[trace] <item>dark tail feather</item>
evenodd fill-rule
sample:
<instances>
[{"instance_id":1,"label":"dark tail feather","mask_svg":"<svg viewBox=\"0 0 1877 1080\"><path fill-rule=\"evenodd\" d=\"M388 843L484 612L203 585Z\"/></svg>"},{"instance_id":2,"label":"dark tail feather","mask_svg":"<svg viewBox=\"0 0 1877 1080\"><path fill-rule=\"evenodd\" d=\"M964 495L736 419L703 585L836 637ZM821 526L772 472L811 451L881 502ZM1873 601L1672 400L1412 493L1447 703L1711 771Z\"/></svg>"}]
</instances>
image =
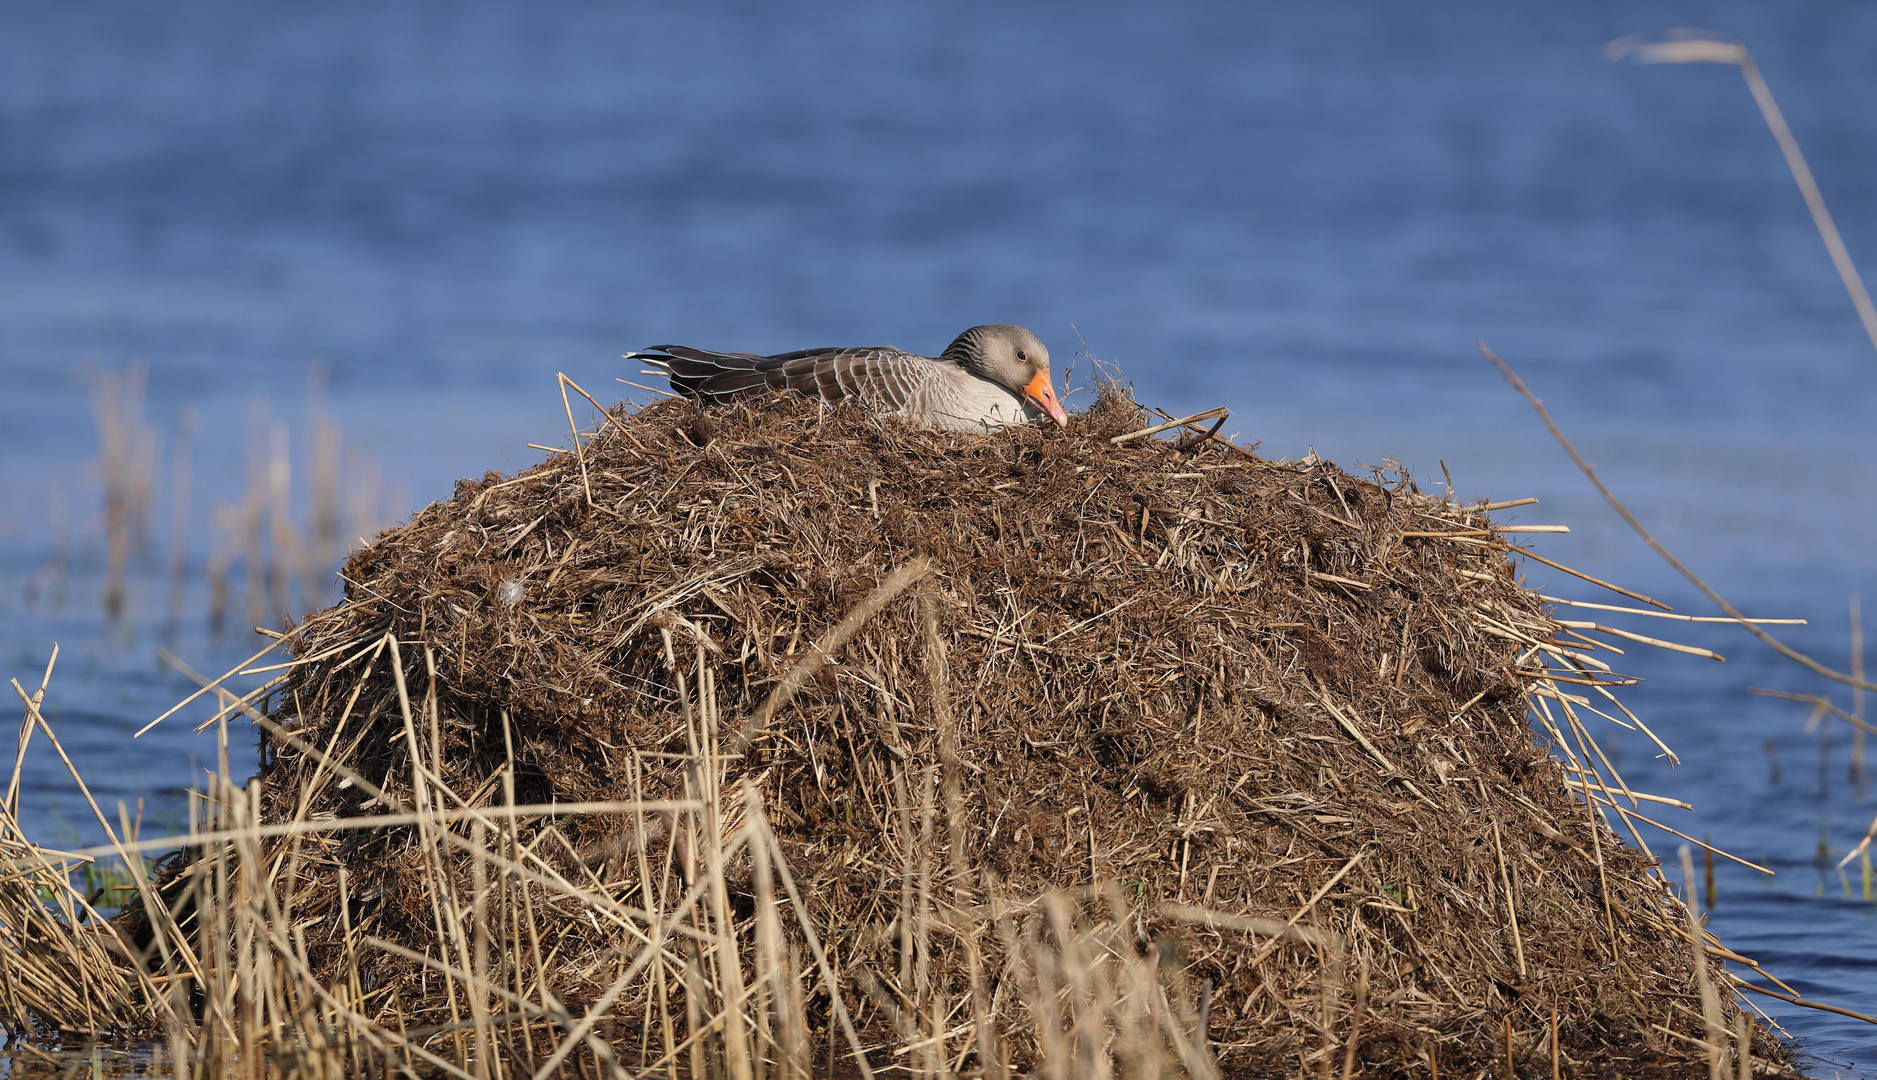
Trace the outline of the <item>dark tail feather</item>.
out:
<instances>
[{"instance_id":1,"label":"dark tail feather","mask_svg":"<svg viewBox=\"0 0 1877 1080\"><path fill-rule=\"evenodd\" d=\"M666 345L624 354L625 359L641 361L666 376L674 392L686 397L716 400L752 385L762 387L763 376L754 369L758 357L742 354L715 353L683 346Z\"/></svg>"},{"instance_id":2,"label":"dark tail feather","mask_svg":"<svg viewBox=\"0 0 1877 1080\"><path fill-rule=\"evenodd\" d=\"M811 350L771 357L742 353L721 353L684 346L666 345L624 354L625 358L644 362L666 375L674 391L686 397L720 401L751 394L760 394L791 387L787 366L812 354L831 350Z\"/></svg>"}]
</instances>

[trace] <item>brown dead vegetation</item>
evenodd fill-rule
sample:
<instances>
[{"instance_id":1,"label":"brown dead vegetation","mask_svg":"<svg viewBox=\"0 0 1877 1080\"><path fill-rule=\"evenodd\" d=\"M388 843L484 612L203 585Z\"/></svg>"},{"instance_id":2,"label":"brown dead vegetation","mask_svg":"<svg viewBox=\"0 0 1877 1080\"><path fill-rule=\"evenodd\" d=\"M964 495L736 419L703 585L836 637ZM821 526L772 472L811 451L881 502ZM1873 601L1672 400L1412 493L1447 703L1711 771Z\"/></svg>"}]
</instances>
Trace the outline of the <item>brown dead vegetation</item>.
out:
<instances>
[{"instance_id":1,"label":"brown dead vegetation","mask_svg":"<svg viewBox=\"0 0 1877 1080\"><path fill-rule=\"evenodd\" d=\"M381 1028L455 1030L458 1061L532 1071L574 1017L601 1003L573 1061L744 1074L771 1049L783 1066L993 1075L1173 1071L1233 1075L1701 1075L1737 1045L1738 1003L1702 1001L1684 911L1643 849L1618 839L1585 799L1626 824L1634 804L1583 726L1595 709L1640 726L1603 689L1625 682L1551 619L1486 510L1429 496L1393 467L1358 476L1325 462L1277 463L1191 431L1115 444L1153 421L1112 388L1068 429L958 436L795 400L707 410L682 400L611 412L601 431L520 475L468 481L350 558L343 601L297 628L266 726L255 822L292 832L258 841L294 964ZM207 857L199 846L167 863L159 922L187 930ZM687 1031L767 1026L749 1050L685 1050ZM1762 1075L1784 1071L1789 1051L1756 1021L1750 1039ZM612 803L608 812L483 819L504 806ZM430 824L332 831L332 822L416 809ZM503 1051L462 1048L515 998ZM773 918L789 902L770 880L772 857L796 886L806 918ZM119 920L140 945L161 935L141 906ZM690 903L690 925L655 932Z\"/></svg>"}]
</instances>

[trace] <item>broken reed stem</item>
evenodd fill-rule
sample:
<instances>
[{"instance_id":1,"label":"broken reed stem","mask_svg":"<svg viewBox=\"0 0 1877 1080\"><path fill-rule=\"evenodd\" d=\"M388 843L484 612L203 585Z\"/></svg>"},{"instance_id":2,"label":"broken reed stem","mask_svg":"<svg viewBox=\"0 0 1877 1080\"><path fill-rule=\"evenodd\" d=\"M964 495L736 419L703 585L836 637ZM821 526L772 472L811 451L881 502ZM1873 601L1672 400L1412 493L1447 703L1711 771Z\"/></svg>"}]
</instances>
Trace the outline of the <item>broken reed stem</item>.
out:
<instances>
[{"instance_id":1,"label":"broken reed stem","mask_svg":"<svg viewBox=\"0 0 1877 1080\"><path fill-rule=\"evenodd\" d=\"M728 1056L730 1080L751 1080L752 1069L741 1004L746 992L739 951L733 936L736 916L731 906L725 879L726 852L719 789L720 763L715 753L714 738L717 725L712 710L711 673L706 666L705 650L700 643L697 650L699 710L705 749L702 765L710 791L703 812L706 822L706 871L710 885L709 897L717 930L715 945L717 972L724 1008L725 1024L723 1042Z\"/></svg>"},{"instance_id":2,"label":"broken reed stem","mask_svg":"<svg viewBox=\"0 0 1877 1080\"><path fill-rule=\"evenodd\" d=\"M1724 657L1708 649L1676 643L1610 627L1584 620L1554 619L1555 626L1576 630L1589 630L1668 650L1715 660L1723 661ZM1607 665L1598 665L1601 670L1608 670ZM1598 663L1593 660L1585 660L1590 663Z\"/></svg>"},{"instance_id":3,"label":"broken reed stem","mask_svg":"<svg viewBox=\"0 0 1877 1080\"><path fill-rule=\"evenodd\" d=\"M1678 849L1683 876L1683 891L1682 900L1691 950L1692 963L1705 1025L1705 1039L1709 1047L1710 1080L1723 1080L1722 1048L1725 1043L1727 1029L1722 1016L1720 1000L1710 975L1701 924L1691 848L1685 844Z\"/></svg>"},{"instance_id":4,"label":"broken reed stem","mask_svg":"<svg viewBox=\"0 0 1877 1080\"><path fill-rule=\"evenodd\" d=\"M11 679L10 684L24 705L29 722L36 723L44 733L64 764L104 832L113 852L128 854L62 744L44 717L34 696L27 693L17 679Z\"/></svg>"},{"instance_id":5,"label":"broken reed stem","mask_svg":"<svg viewBox=\"0 0 1877 1080\"><path fill-rule=\"evenodd\" d=\"M939 601L932 588L919 592L919 616L923 634L930 704L938 730L940 760L944 775L944 795L950 850L953 930L964 949L979 1070L988 1073L997 1067L996 1036L976 938L976 930L966 913L972 901L969 892L970 870L967 859L967 825L962 772L958 754L957 718L952 710L947 649L939 625Z\"/></svg>"},{"instance_id":6,"label":"broken reed stem","mask_svg":"<svg viewBox=\"0 0 1877 1080\"><path fill-rule=\"evenodd\" d=\"M1861 792L1866 783L1864 766L1866 734L1865 713L1865 691L1855 687L1852 692L1854 716L1858 722L1854 724L1850 773L1850 780ZM1864 654L1863 627L1859 598L1854 595L1849 600L1850 640L1851 649L1850 672L1856 681L1864 681Z\"/></svg>"},{"instance_id":7,"label":"broken reed stem","mask_svg":"<svg viewBox=\"0 0 1877 1080\"><path fill-rule=\"evenodd\" d=\"M1176 428L1217 417L1222 421L1229 413L1225 407L1217 407L1186 417L1176 419L1157 425L1113 437L1108 441L1115 446L1134 440L1149 437ZM1205 436L1210 437L1209 431Z\"/></svg>"},{"instance_id":8,"label":"broken reed stem","mask_svg":"<svg viewBox=\"0 0 1877 1080\"><path fill-rule=\"evenodd\" d=\"M1369 755L1387 771L1392 773L1400 771L1361 731L1335 704L1328 694L1319 689L1318 694L1323 705L1341 727L1356 740Z\"/></svg>"},{"instance_id":9,"label":"broken reed stem","mask_svg":"<svg viewBox=\"0 0 1877 1080\"><path fill-rule=\"evenodd\" d=\"M1822 240L1828 251L1873 347L1877 347L1877 310L1830 214L1828 208L1794 137L1749 51L1743 46L1736 46L1740 70L1802 193Z\"/></svg>"},{"instance_id":10,"label":"broken reed stem","mask_svg":"<svg viewBox=\"0 0 1877 1080\"><path fill-rule=\"evenodd\" d=\"M220 677L205 684L186 698L135 732L132 737L136 738L147 732L159 723L202 696L219 688L224 681L239 674L252 663L295 638L315 622L309 620L286 634L272 639L268 645L239 664Z\"/></svg>"},{"instance_id":11,"label":"broken reed stem","mask_svg":"<svg viewBox=\"0 0 1877 1080\"><path fill-rule=\"evenodd\" d=\"M586 504L590 509L595 507L583 446L583 440L573 417L570 401L567 397L566 391L571 382L564 373L556 373L573 444L573 448L579 467Z\"/></svg>"},{"instance_id":12,"label":"broken reed stem","mask_svg":"<svg viewBox=\"0 0 1877 1080\"><path fill-rule=\"evenodd\" d=\"M1786 1001L1793 1004L1812 1009L1849 1017L1870 1024L1877 1025L1877 1016L1848 1009L1843 1007L1805 999L1799 996L1757 986L1730 975L1730 985L1740 989Z\"/></svg>"},{"instance_id":13,"label":"broken reed stem","mask_svg":"<svg viewBox=\"0 0 1877 1080\"><path fill-rule=\"evenodd\" d=\"M17 818L19 810L20 785L24 761L36 723L33 718L44 701L50 678L58 659L59 645L54 642L40 685L28 702L27 714L22 722L14 764L3 802L3 809L7 815Z\"/></svg>"},{"instance_id":14,"label":"broken reed stem","mask_svg":"<svg viewBox=\"0 0 1877 1080\"><path fill-rule=\"evenodd\" d=\"M1554 619L1556 625L1573 629L1585 629L1668 650L1720 661L1725 659L1719 654L1703 648L1676 643L1594 623L1589 621Z\"/></svg>"},{"instance_id":15,"label":"broken reed stem","mask_svg":"<svg viewBox=\"0 0 1877 1080\"><path fill-rule=\"evenodd\" d=\"M787 672L756 713L740 727L729 743L733 752L739 753L768 726L774 715L792 699L796 692L826 664L869 619L901 592L927 574L931 567L931 559L918 555L886 577L835 626L814 643L808 656L800 660Z\"/></svg>"},{"instance_id":16,"label":"broken reed stem","mask_svg":"<svg viewBox=\"0 0 1877 1080\"><path fill-rule=\"evenodd\" d=\"M1499 823L1495 818L1492 823L1492 837L1505 897L1508 920L1514 944L1519 976L1521 980L1528 978L1521 933L1519 929L1515 898L1501 840Z\"/></svg>"},{"instance_id":17,"label":"broken reed stem","mask_svg":"<svg viewBox=\"0 0 1877 1080\"><path fill-rule=\"evenodd\" d=\"M1713 854L1717 854L1747 868L1769 876L1775 875L1771 869L1736 856L1705 841L1698 840L1671 827L1647 817L1633 809L1621 807L1613 802L1602 803L1616 810L1621 814L1670 833L1691 844Z\"/></svg>"},{"instance_id":18,"label":"broken reed stem","mask_svg":"<svg viewBox=\"0 0 1877 1080\"><path fill-rule=\"evenodd\" d=\"M1748 49L1738 42L1688 37L1661 43L1645 43L1637 35L1612 42L1605 49L1606 57L1613 60L1629 55L1641 63L1723 63L1737 65L1791 172L1857 314L1873 345L1877 348L1877 312L1793 134Z\"/></svg>"},{"instance_id":19,"label":"broken reed stem","mask_svg":"<svg viewBox=\"0 0 1877 1080\"><path fill-rule=\"evenodd\" d=\"M823 949L808 912L785 861L777 859L774 865L795 910L799 924L829 995L834 1012L848 1043L853 1061L865 1080L873 1080L874 1075L844 1002L839 983ZM753 842L770 844L774 851L775 839L762 818L754 818L751 823L760 832Z\"/></svg>"},{"instance_id":20,"label":"broken reed stem","mask_svg":"<svg viewBox=\"0 0 1877 1080\"><path fill-rule=\"evenodd\" d=\"M1661 619L1695 623L1731 624L1742 621L1725 617L1693 616L1663 611L1656 611L1556 597L1545 594L1538 594L1538 599L1551 603L1583 608L1639 615ZM1747 621L1760 625L1808 625L1808 619L1751 619Z\"/></svg>"},{"instance_id":21,"label":"broken reed stem","mask_svg":"<svg viewBox=\"0 0 1877 1080\"><path fill-rule=\"evenodd\" d=\"M1478 348L1538 413L1552 435L1604 498L1650 547L1717 606L1757 638L1782 655L1829 679L1863 690L1877 690L1877 685L1835 670L1784 644L1736 609L1660 543L1604 484L1595 471L1558 427L1542 403L1525 385L1513 369L1497 356L1481 341Z\"/></svg>"},{"instance_id":22,"label":"broken reed stem","mask_svg":"<svg viewBox=\"0 0 1877 1080\"><path fill-rule=\"evenodd\" d=\"M916 951L911 992L908 996L915 1021L934 999L931 990L932 930L934 925L932 889L932 853L934 834L936 769L928 768L922 771L919 806L921 828L918 849L917 907L914 916L914 942ZM920 1042L923 1071L929 1074L936 1070L934 1043L940 1039L940 1028L937 1022Z\"/></svg>"},{"instance_id":23,"label":"broken reed stem","mask_svg":"<svg viewBox=\"0 0 1877 1080\"><path fill-rule=\"evenodd\" d=\"M1650 604L1668 611L1669 606L1646 596L1569 567L1528 550L1504 544L1504 550L1517 552L1519 556L1537 561L1552 568L1641 602Z\"/></svg>"},{"instance_id":24,"label":"broken reed stem","mask_svg":"<svg viewBox=\"0 0 1877 1080\"><path fill-rule=\"evenodd\" d=\"M1548 1042L1550 1054L1551 1076L1552 1080L1561 1080L1560 1060L1561 1052L1559 1044L1558 1021L1558 1011L1554 1005L1550 1011L1549 1037Z\"/></svg>"},{"instance_id":25,"label":"broken reed stem","mask_svg":"<svg viewBox=\"0 0 1877 1080\"><path fill-rule=\"evenodd\" d=\"M1349 1033L1346 1042L1341 1076L1347 1079L1356 1076L1355 1065L1368 989L1370 966L1369 957L1365 951L1360 963L1355 1002L1350 1021Z\"/></svg>"}]
</instances>

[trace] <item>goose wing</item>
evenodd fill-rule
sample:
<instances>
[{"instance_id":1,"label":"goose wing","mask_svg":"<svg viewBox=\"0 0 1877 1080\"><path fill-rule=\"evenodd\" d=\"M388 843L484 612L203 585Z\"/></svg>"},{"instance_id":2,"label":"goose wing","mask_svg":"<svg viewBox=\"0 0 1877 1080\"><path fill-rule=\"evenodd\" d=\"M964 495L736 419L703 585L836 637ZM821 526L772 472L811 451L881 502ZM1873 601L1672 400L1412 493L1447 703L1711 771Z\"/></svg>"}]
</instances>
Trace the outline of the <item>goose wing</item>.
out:
<instances>
[{"instance_id":1,"label":"goose wing","mask_svg":"<svg viewBox=\"0 0 1877 1080\"><path fill-rule=\"evenodd\" d=\"M770 356L719 352L668 344L625 355L647 363L666 374L674 391L688 397L719 401L789 390L830 401L857 395L878 401L891 411L920 412L931 395L932 386L950 365L932 358L906 353L888 346L808 349Z\"/></svg>"}]
</instances>

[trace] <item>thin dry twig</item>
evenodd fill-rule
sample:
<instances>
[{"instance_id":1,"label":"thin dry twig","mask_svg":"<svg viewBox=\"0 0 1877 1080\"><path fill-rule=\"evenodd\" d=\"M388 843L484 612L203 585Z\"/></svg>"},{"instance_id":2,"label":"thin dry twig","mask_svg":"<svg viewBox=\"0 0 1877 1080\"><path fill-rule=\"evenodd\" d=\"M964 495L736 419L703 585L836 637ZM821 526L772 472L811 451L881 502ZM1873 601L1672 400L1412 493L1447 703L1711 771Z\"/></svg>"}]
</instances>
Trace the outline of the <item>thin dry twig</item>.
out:
<instances>
[{"instance_id":1,"label":"thin dry twig","mask_svg":"<svg viewBox=\"0 0 1877 1080\"><path fill-rule=\"evenodd\" d=\"M1608 488L1557 426L1542 403L1507 364L1493 353L1482 340L1478 347L1509 382L1535 409L1553 436L1605 499L1651 548L1731 618L1780 654L1829 679L1865 690L1877 690L1877 685L1841 673L1784 644L1736 609L1661 544Z\"/></svg>"}]
</instances>

